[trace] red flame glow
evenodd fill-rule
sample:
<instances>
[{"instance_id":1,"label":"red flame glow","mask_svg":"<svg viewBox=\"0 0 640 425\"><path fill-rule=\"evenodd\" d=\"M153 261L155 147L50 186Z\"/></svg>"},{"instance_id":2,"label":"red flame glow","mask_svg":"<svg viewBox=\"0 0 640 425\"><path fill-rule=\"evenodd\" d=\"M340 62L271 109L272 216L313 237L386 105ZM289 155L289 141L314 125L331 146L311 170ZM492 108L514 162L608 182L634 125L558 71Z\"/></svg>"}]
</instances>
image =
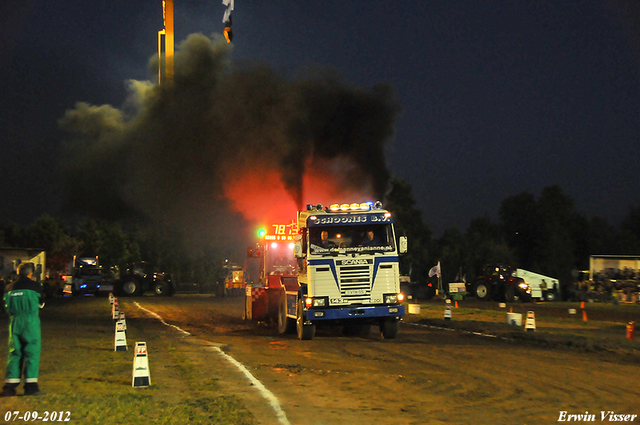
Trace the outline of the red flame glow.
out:
<instances>
[{"instance_id":1,"label":"red flame glow","mask_svg":"<svg viewBox=\"0 0 640 425\"><path fill-rule=\"evenodd\" d=\"M243 215L250 223L267 225L272 223L287 224L296 219L297 206L292 195L286 189L277 170L265 168L261 169L254 168L242 171L236 170L235 176L224 183L224 194L231 202L232 208ZM370 185L365 183L364 187L354 188L354 182L349 180L349 174L354 171L345 158L328 161L322 161L322 165L315 161L315 167L307 167L302 182L303 205L320 203L326 206L335 203L349 203L370 201L372 191Z\"/></svg>"}]
</instances>

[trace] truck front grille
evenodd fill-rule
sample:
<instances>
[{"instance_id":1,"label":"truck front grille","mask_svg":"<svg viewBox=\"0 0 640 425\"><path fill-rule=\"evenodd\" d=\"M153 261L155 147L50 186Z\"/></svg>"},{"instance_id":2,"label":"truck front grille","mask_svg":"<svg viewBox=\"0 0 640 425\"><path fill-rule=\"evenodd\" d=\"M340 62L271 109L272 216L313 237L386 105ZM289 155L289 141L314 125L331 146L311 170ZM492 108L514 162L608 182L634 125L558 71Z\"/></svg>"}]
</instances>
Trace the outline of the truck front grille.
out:
<instances>
[{"instance_id":1,"label":"truck front grille","mask_svg":"<svg viewBox=\"0 0 640 425\"><path fill-rule=\"evenodd\" d=\"M356 265L352 266L339 266L339 281L341 296L341 298L346 299L352 302L365 301L370 299L371 295L371 276L372 274L370 265Z\"/></svg>"}]
</instances>

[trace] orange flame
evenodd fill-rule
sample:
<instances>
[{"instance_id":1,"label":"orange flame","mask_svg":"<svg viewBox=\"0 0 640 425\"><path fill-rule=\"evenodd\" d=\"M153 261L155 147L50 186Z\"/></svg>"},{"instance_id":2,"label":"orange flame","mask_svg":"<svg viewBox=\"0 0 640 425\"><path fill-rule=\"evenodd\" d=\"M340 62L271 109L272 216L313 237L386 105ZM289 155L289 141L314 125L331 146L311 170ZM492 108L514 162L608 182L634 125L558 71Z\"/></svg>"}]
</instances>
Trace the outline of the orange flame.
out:
<instances>
[{"instance_id":1,"label":"orange flame","mask_svg":"<svg viewBox=\"0 0 640 425\"><path fill-rule=\"evenodd\" d=\"M278 171L264 167L263 169L235 170L235 176L226 181L223 188L225 197L230 200L232 209L242 214L245 219L252 223L261 223L266 224L275 223L286 224L296 219L297 206L292 195L287 191ZM336 168L346 170L348 166L343 159L336 159L329 161L323 161L322 167L316 162L316 167L307 167L302 182L303 204L320 204L327 206L333 203L342 203L363 202L371 200L372 191L370 185L365 183L358 187L354 188L353 181L349 181L349 173L336 173Z\"/></svg>"}]
</instances>

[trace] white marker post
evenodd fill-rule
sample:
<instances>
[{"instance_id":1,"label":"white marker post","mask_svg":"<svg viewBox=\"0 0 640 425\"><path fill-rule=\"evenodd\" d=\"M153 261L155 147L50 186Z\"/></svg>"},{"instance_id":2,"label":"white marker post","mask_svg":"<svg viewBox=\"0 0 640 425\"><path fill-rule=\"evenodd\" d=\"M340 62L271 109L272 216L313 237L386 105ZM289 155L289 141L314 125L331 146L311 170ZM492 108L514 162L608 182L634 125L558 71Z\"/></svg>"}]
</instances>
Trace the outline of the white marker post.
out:
<instances>
[{"instance_id":1,"label":"white marker post","mask_svg":"<svg viewBox=\"0 0 640 425\"><path fill-rule=\"evenodd\" d=\"M125 313L123 312L119 312L119 322L121 322L123 324L125 332L127 331L127 326L125 317Z\"/></svg>"},{"instance_id":2,"label":"white marker post","mask_svg":"<svg viewBox=\"0 0 640 425\"><path fill-rule=\"evenodd\" d=\"M128 347L127 346L126 336L124 324L121 321L116 322L115 341L115 347L114 351L127 351Z\"/></svg>"},{"instance_id":3,"label":"white marker post","mask_svg":"<svg viewBox=\"0 0 640 425\"><path fill-rule=\"evenodd\" d=\"M525 330L528 331L535 331L536 329L535 318L534 311L528 311L525 326Z\"/></svg>"},{"instance_id":4,"label":"white marker post","mask_svg":"<svg viewBox=\"0 0 640 425\"><path fill-rule=\"evenodd\" d=\"M119 310L117 298L114 298L114 301L112 307L112 318L117 321L119 318Z\"/></svg>"},{"instance_id":5,"label":"white marker post","mask_svg":"<svg viewBox=\"0 0 640 425\"><path fill-rule=\"evenodd\" d=\"M446 320L451 320L451 308L448 304L445 309L444 318Z\"/></svg>"},{"instance_id":6,"label":"white marker post","mask_svg":"<svg viewBox=\"0 0 640 425\"><path fill-rule=\"evenodd\" d=\"M149 387L151 385L146 342L136 342L133 366L132 381L132 387L139 388Z\"/></svg>"}]
</instances>

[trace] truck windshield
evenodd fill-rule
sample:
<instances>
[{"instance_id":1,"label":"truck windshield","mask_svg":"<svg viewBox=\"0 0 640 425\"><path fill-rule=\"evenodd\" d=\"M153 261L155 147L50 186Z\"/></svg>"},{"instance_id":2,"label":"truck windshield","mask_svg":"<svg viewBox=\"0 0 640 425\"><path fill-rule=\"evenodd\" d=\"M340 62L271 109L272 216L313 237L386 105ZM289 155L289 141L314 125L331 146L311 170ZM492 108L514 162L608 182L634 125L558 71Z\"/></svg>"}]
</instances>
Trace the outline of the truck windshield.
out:
<instances>
[{"instance_id":1,"label":"truck windshield","mask_svg":"<svg viewBox=\"0 0 640 425\"><path fill-rule=\"evenodd\" d=\"M389 252L395 250L395 243L393 237L392 226L388 223L380 224L361 226L323 226L313 227L309 228L310 254L337 254L338 252L353 253Z\"/></svg>"},{"instance_id":2,"label":"truck windshield","mask_svg":"<svg viewBox=\"0 0 640 425\"><path fill-rule=\"evenodd\" d=\"M297 275L297 263L293 254L292 249L288 247L288 244L281 244L275 247L269 247L265 253L265 270L268 275Z\"/></svg>"},{"instance_id":3,"label":"truck windshield","mask_svg":"<svg viewBox=\"0 0 640 425\"><path fill-rule=\"evenodd\" d=\"M84 267L80 268L79 273L80 275L89 276L98 276L102 274L102 270L98 268L93 268Z\"/></svg>"}]
</instances>

